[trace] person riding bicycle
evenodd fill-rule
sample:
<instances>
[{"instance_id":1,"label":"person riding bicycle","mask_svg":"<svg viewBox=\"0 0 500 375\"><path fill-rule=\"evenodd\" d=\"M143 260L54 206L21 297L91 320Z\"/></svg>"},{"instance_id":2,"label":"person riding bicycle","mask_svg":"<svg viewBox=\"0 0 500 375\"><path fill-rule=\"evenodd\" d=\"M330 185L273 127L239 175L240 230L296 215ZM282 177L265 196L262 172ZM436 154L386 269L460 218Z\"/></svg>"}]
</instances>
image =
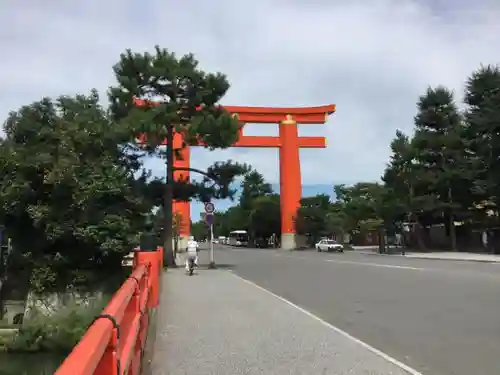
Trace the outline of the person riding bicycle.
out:
<instances>
[{"instance_id":1,"label":"person riding bicycle","mask_svg":"<svg viewBox=\"0 0 500 375\"><path fill-rule=\"evenodd\" d=\"M185 267L189 272L189 260L193 260L196 267L198 267L198 259L199 245L197 241L195 241L194 237L190 236L187 244L186 253Z\"/></svg>"}]
</instances>

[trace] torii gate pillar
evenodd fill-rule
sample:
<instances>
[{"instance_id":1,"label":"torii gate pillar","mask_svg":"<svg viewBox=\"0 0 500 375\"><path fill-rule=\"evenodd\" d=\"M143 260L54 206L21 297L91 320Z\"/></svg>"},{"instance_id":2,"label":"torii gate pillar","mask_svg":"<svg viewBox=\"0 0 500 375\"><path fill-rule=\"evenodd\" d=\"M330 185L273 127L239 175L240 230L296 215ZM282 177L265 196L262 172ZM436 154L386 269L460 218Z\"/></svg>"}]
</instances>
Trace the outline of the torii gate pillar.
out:
<instances>
[{"instance_id":1,"label":"torii gate pillar","mask_svg":"<svg viewBox=\"0 0 500 375\"><path fill-rule=\"evenodd\" d=\"M302 193L301 188L302 183L301 178L298 138L297 122L290 116L279 123L279 135L281 142L279 151L280 175L280 196L281 218L281 248L287 250L296 249L296 244L295 217L299 206Z\"/></svg>"}]
</instances>

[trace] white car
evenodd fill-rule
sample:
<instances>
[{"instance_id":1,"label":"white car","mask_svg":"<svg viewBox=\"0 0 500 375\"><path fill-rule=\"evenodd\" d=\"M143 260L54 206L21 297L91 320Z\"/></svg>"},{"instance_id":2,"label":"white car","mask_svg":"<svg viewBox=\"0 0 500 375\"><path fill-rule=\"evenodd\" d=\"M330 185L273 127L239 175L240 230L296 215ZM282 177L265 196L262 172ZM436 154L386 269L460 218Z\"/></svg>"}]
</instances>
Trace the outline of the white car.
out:
<instances>
[{"instance_id":1,"label":"white car","mask_svg":"<svg viewBox=\"0 0 500 375\"><path fill-rule=\"evenodd\" d=\"M325 239L321 240L317 243L316 243L315 247L318 252L326 251L327 252L333 251L342 252L344 251L344 247L340 244L333 240L329 240Z\"/></svg>"}]
</instances>

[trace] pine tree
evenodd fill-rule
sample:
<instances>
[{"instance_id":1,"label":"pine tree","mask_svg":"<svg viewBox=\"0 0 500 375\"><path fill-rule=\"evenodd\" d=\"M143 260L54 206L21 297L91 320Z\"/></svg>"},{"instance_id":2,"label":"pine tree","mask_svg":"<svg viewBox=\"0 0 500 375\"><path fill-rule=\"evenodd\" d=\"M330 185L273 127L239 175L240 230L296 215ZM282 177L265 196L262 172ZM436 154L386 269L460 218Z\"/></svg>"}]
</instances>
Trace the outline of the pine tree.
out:
<instances>
[{"instance_id":1,"label":"pine tree","mask_svg":"<svg viewBox=\"0 0 500 375\"><path fill-rule=\"evenodd\" d=\"M230 87L226 76L220 73L207 73L200 69L198 62L191 53L178 58L175 54L156 46L154 54L146 53L134 53L129 50L122 54L119 61L114 67L117 85L109 89L109 97L114 118L125 123L138 134L146 134L146 150L160 156L166 160L167 177L163 197L163 203L165 216L164 235L165 265L175 267L172 242L172 201L174 197L174 157L180 150L173 147L174 133L181 133L184 137L182 148L202 142L207 149L227 148L238 139L238 122L218 104ZM244 172L244 167L230 163L223 163L215 166L206 172L193 169L216 181L222 188L223 195L231 195L229 184L235 176ZM140 107L135 105L134 99L144 100L145 105ZM167 146L163 149L159 146L165 142ZM198 195L195 191L191 191L190 196Z\"/></svg>"},{"instance_id":2,"label":"pine tree","mask_svg":"<svg viewBox=\"0 0 500 375\"><path fill-rule=\"evenodd\" d=\"M425 197L421 197L415 196L415 187L417 186L419 174L419 167L415 162L415 151L412 143L412 139L402 132L398 130L395 137L390 144L392 155L382 177L385 184L384 205L383 203L386 220L386 225L391 225L394 231L400 231L402 222L408 221L414 224L415 231L418 248L422 250L426 247L422 236L422 227L420 218L421 214L427 203Z\"/></svg>"},{"instance_id":3,"label":"pine tree","mask_svg":"<svg viewBox=\"0 0 500 375\"><path fill-rule=\"evenodd\" d=\"M435 219L446 218L446 224L449 231L450 245L452 251L456 249L455 221L461 216L464 207L470 205L469 184L467 178L468 171L465 159L464 132L463 122L455 104L452 93L444 87L428 88L426 93L420 97L418 104L418 112L415 118L416 129L413 141L416 162L415 171L418 175L417 194L427 201L424 205L425 209Z\"/></svg>"},{"instance_id":4,"label":"pine tree","mask_svg":"<svg viewBox=\"0 0 500 375\"><path fill-rule=\"evenodd\" d=\"M487 212L492 210L498 212L500 201L500 81L500 66L484 66L473 73L468 79L466 84L465 101L467 107L465 118L468 159L470 164L470 168L476 175L474 187L474 193L475 203L482 208L483 219L487 219Z\"/></svg>"}]
</instances>

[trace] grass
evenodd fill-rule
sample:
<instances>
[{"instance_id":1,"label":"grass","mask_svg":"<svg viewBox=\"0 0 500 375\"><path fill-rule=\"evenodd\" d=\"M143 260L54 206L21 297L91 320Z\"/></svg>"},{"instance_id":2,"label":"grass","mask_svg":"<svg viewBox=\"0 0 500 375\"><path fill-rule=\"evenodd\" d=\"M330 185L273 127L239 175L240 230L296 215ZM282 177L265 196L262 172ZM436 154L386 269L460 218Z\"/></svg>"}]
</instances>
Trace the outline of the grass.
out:
<instances>
[{"instance_id":1,"label":"grass","mask_svg":"<svg viewBox=\"0 0 500 375\"><path fill-rule=\"evenodd\" d=\"M77 304L70 305L62 308L60 310L49 316L34 312L32 318L21 326L17 334L13 335L10 339L4 339L4 346L8 352L41 352L68 353L82 337L88 327L105 306L107 299L97 301L93 301L85 306Z\"/></svg>"}]
</instances>

